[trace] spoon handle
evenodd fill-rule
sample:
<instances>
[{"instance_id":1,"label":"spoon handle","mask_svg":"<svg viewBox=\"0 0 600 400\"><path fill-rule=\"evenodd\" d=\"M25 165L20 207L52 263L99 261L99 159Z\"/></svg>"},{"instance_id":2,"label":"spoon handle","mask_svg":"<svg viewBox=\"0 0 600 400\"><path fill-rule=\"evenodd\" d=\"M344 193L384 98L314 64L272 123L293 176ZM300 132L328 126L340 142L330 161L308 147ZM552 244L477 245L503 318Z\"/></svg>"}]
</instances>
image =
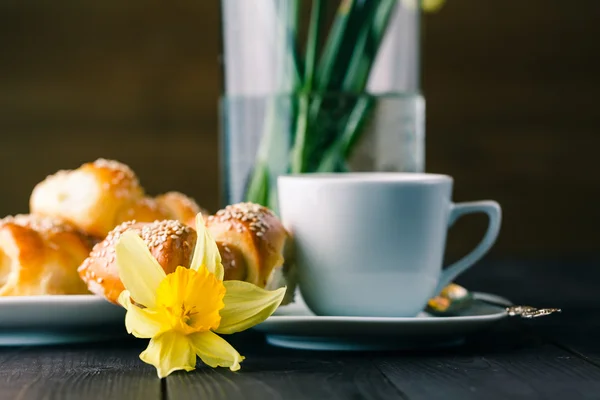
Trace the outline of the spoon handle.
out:
<instances>
[{"instance_id":1,"label":"spoon handle","mask_svg":"<svg viewBox=\"0 0 600 400\"><path fill-rule=\"evenodd\" d=\"M562 310L558 308L537 308L529 306L511 306L505 308L509 316L514 317L519 317L529 319L550 315L556 312L560 313Z\"/></svg>"},{"instance_id":2,"label":"spoon handle","mask_svg":"<svg viewBox=\"0 0 600 400\"><path fill-rule=\"evenodd\" d=\"M488 304L505 309L508 316L529 319L545 316L561 311L561 309L555 308L538 308L530 306L518 305L513 305L506 300L472 292L457 284L451 283L442 290L439 295L431 299L428 304L425 310L435 315L442 316L454 315L472 306L474 302L479 302Z\"/></svg>"}]
</instances>

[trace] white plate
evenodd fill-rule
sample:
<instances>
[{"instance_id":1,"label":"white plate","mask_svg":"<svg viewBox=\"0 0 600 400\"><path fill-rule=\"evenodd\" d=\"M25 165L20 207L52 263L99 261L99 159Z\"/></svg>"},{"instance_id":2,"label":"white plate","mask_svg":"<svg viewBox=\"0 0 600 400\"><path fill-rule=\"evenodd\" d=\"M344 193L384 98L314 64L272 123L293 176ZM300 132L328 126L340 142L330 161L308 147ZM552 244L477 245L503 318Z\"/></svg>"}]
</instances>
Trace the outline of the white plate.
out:
<instances>
[{"instance_id":1,"label":"white plate","mask_svg":"<svg viewBox=\"0 0 600 400\"><path fill-rule=\"evenodd\" d=\"M69 343L107 339L126 335L124 324L125 312L123 308L108 302L101 297L92 295L55 295L51 296L32 296L0 297L0 345L20 345Z\"/></svg>"},{"instance_id":2,"label":"white plate","mask_svg":"<svg viewBox=\"0 0 600 400\"><path fill-rule=\"evenodd\" d=\"M296 295L296 302L279 308L273 315L253 329L266 333L268 342L276 346L300 349L319 350L375 350L406 349L443 347L462 343L467 335L490 327L497 322L507 317L507 313L503 307L488 304L478 300L459 316L439 317L424 313L412 318L366 317L316 316L309 310L299 295ZM509 300L493 295L484 293L474 293L476 299L490 301L510 306Z\"/></svg>"}]
</instances>

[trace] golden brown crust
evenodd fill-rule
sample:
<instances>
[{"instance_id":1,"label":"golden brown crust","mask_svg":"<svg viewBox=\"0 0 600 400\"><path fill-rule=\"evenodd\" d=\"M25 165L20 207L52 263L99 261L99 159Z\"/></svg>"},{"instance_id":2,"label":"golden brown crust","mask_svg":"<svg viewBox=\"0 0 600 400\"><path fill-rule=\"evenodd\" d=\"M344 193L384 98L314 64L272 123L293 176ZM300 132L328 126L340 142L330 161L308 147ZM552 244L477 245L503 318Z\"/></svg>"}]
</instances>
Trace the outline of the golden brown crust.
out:
<instances>
[{"instance_id":1,"label":"golden brown crust","mask_svg":"<svg viewBox=\"0 0 600 400\"><path fill-rule=\"evenodd\" d=\"M133 202L132 205L121 211L115 219L117 226L125 222L131 221L144 222L153 222L159 220L171 219L170 217L170 213L153 198L149 197L143 197Z\"/></svg>"},{"instance_id":2,"label":"golden brown crust","mask_svg":"<svg viewBox=\"0 0 600 400\"><path fill-rule=\"evenodd\" d=\"M125 289L119 277L115 254L115 247L119 239L124 232L131 229L138 233L147 245L151 253L167 273L173 273L178 266L189 267L197 237L195 230L176 220L164 220L148 223L129 221L121 224L112 230L103 241L95 245L89 256L81 265L78 270L81 278L87 284L90 291L98 295L104 296L108 300L116 304L119 294Z\"/></svg>"},{"instance_id":3,"label":"golden brown crust","mask_svg":"<svg viewBox=\"0 0 600 400\"><path fill-rule=\"evenodd\" d=\"M274 269L282 266L284 261L284 248L289 235L279 220L271 210L257 204L245 202L228 206L207 219L206 225L211 234L220 246L221 253L225 270L225 279L238 279L242 275L244 280L262 287L266 286L269 278ZM230 261L234 259L234 265Z\"/></svg>"},{"instance_id":4,"label":"golden brown crust","mask_svg":"<svg viewBox=\"0 0 600 400\"><path fill-rule=\"evenodd\" d=\"M217 246L221 256L224 269L224 280L235 280L246 281L247 275L247 265L242 253L238 250L232 251L226 243L221 242L217 242Z\"/></svg>"},{"instance_id":5,"label":"golden brown crust","mask_svg":"<svg viewBox=\"0 0 600 400\"><path fill-rule=\"evenodd\" d=\"M77 267L87 256L91 248L91 244L83 234L70 224L58 219L32 215L19 215L3 218L0 222L0 296L16 296L62 294L87 294L86 286L81 280L77 272Z\"/></svg>"},{"instance_id":6,"label":"golden brown crust","mask_svg":"<svg viewBox=\"0 0 600 400\"><path fill-rule=\"evenodd\" d=\"M48 177L35 187L30 198L30 209L33 214L55 217L63 219L75 225L91 236L104 237L113 227L119 223L119 216L124 216L127 209L133 206L135 202L142 198L144 193L135 174L127 165L111 160L99 159L93 162L86 163L75 170L66 170L60 171Z\"/></svg>"},{"instance_id":7,"label":"golden brown crust","mask_svg":"<svg viewBox=\"0 0 600 400\"><path fill-rule=\"evenodd\" d=\"M168 214L168 218L178 220L191 227L195 227L195 219L198 213L202 213L207 218L209 214L207 210L203 209L191 198L179 192L172 191L163 194L156 197L157 204Z\"/></svg>"}]
</instances>

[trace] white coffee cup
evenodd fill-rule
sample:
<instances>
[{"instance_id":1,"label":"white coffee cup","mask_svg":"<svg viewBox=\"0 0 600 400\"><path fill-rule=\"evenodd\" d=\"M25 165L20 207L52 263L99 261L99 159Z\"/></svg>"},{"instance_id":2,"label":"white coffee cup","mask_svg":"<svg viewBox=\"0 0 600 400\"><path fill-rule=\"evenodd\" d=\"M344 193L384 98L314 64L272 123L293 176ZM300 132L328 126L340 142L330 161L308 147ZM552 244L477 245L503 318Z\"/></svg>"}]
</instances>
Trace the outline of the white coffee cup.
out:
<instances>
[{"instance_id":1,"label":"white coffee cup","mask_svg":"<svg viewBox=\"0 0 600 400\"><path fill-rule=\"evenodd\" d=\"M413 317L424 309L428 300L487 253L497 238L501 221L501 209L496 201L483 201L460 203L452 203L453 178L446 175L422 173L359 173L325 174L309 174L287 175L278 177L279 215L293 236L300 292L308 307L317 315L346 316ZM446 268L442 266L448 228L461 216L469 213L486 213L489 217L489 225L485 236L472 252Z\"/></svg>"}]
</instances>

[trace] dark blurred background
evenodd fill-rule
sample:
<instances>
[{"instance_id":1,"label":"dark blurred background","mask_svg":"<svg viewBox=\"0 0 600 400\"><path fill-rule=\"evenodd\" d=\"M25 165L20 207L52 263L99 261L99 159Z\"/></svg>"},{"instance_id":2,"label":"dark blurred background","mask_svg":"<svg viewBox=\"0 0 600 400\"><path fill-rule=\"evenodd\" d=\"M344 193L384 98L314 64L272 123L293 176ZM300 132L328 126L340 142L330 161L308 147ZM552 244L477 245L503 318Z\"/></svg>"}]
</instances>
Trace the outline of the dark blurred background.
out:
<instances>
[{"instance_id":1,"label":"dark blurred background","mask_svg":"<svg viewBox=\"0 0 600 400\"><path fill-rule=\"evenodd\" d=\"M28 212L28 198L34 185L56 170L75 167L99 157L119 159L134 168L150 195L174 189L185 192L211 211L219 209L218 98L221 89L219 1L215 0L156 1L152 0L61 0L57 2L5 0L0 3L0 167L4 181L0 188L0 215ZM450 0L438 13L425 16L423 30L423 89L427 104L426 170L455 176L455 201L497 199L504 209L502 234L489 257L564 257L597 255L600 241L600 168L600 116L598 94L600 87L600 1L594 0ZM484 230L485 220L476 216L459 222L450 232L449 255L455 257L471 249Z\"/></svg>"}]
</instances>

